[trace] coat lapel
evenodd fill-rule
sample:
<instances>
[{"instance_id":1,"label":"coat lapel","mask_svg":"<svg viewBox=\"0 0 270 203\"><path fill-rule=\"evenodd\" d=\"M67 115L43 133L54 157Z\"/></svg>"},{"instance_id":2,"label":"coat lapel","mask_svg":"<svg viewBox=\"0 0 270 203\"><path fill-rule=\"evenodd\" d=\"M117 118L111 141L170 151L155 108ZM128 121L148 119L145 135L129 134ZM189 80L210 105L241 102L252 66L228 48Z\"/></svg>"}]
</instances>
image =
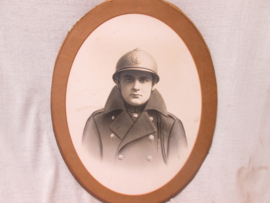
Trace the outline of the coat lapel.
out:
<instances>
[{"instance_id":1,"label":"coat lapel","mask_svg":"<svg viewBox=\"0 0 270 203\"><path fill-rule=\"evenodd\" d=\"M120 139L123 139L124 137L127 133L133 124L134 123L126 111L122 111L122 113L111 123L110 128Z\"/></svg>"},{"instance_id":2,"label":"coat lapel","mask_svg":"<svg viewBox=\"0 0 270 203\"><path fill-rule=\"evenodd\" d=\"M153 133L156 132L156 129L154 125L150 120L148 115L147 112L144 111L136 121L131 127L122 141L119 146L118 149L119 150L127 144L133 141L145 136Z\"/></svg>"}]
</instances>

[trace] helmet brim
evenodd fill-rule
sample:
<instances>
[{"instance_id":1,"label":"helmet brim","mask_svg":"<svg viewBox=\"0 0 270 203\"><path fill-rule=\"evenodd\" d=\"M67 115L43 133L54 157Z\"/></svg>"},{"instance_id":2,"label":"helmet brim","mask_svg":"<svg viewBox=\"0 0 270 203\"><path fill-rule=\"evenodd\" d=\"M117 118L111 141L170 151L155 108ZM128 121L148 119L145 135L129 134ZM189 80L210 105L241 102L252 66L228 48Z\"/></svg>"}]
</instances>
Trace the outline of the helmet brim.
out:
<instances>
[{"instance_id":1,"label":"helmet brim","mask_svg":"<svg viewBox=\"0 0 270 203\"><path fill-rule=\"evenodd\" d=\"M159 77L156 72L153 71L149 69L141 67L126 67L122 68L118 70L114 73L112 79L113 77L114 82L116 82L115 79L116 79L116 75L120 73L120 72L132 70L139 71L147 72L151 73L155 75L155 83L158 83L160 78Z\"/></svg>"}]
</instances>

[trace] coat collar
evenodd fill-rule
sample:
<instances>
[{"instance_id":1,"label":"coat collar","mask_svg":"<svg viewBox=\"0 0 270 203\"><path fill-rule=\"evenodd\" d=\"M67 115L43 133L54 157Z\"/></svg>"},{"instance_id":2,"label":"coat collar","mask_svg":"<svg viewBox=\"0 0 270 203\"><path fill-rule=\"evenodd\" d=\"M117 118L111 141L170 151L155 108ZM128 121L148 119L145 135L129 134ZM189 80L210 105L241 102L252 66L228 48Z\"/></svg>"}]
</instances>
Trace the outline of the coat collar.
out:
<instances>
[{"instance_id":1,"label":"coat collar","mask_svg":"<svg viewBox=\"0 0 270 203\"><path fill-rule=\"evenodd\" d=\"M103 113L106 114L113 111L117 110L121 110L125 111L125 105L120 90L116 87L118 86L114 86L109 96L105 105ZM146 105L144 110L155 110L161 113L166 116L168 115L168 114L165 103L160 93L155 89L156 90L153 90L149 99Z\"/></svg>"}]
</instances>

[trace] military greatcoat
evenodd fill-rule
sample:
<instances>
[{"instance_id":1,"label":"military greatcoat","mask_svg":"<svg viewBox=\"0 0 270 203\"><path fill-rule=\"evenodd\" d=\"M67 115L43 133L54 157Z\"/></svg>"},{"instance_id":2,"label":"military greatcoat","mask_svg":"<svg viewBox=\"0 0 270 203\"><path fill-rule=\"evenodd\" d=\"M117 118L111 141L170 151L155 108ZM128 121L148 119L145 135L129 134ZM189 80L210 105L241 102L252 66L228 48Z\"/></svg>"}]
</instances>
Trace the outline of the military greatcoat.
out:
<instances>
[{"instance_id":1,"label":"military greatcoat","mask_svg":"<svg viewBox=\"0 0 270 203\"><path fill-rule=\"evenodd\" d=\"M86 148L90 155L98 159L105 163L111 163L119 165L124 165L128 167L137 165L138 166L153 166L163 164L169 164L180 159L181 159L181 151L187 147L186 135L181 121L175 116L167 112L163 98L157 90L153 90L147 103L142 111L134 112L129 112L122 97L120 90L115 86L111 92L104 108L96 111L90 116L86 123L82 139L82 145Z\"/></svg>"}]
</instances>

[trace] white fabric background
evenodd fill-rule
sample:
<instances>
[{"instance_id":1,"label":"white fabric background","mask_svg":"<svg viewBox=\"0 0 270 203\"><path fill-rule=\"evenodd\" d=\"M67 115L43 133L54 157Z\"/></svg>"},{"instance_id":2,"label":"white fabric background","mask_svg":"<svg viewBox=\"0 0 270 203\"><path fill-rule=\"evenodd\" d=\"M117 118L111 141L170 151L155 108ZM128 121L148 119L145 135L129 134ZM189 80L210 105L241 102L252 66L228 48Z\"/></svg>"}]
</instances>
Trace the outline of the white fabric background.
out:
<instances>
[{"instance_id":1,"label":"white fabric background","mask_svg":"<svg viewBox=\"0 0 270 203\"><path fill-rule=\"evenodd\" d=\"M195 1L169 0L182 10L195 24L203 36L211 52L216 73L218 89L218 112L217 121L213 144L208 156L195 178L182 192L171 200L171 203L186 202L190 203L235 202L251 203L256 202L262 203L270 201L270 147L270 55L270 0L236 0L219 1L213 0ZM81 202L88 202L95 203L99 201L89 195L75 180L66 166L59 152L53 133L50 112L50 94L52 75L55 60L59 49L67 33L76 22L87 12L102 1L98 0L59 0L55 1L27 0L23 1L15 0L0 0L0 7L0 154L0 202L64 202L68 203Z\"/></svg>"}]
</instances>

